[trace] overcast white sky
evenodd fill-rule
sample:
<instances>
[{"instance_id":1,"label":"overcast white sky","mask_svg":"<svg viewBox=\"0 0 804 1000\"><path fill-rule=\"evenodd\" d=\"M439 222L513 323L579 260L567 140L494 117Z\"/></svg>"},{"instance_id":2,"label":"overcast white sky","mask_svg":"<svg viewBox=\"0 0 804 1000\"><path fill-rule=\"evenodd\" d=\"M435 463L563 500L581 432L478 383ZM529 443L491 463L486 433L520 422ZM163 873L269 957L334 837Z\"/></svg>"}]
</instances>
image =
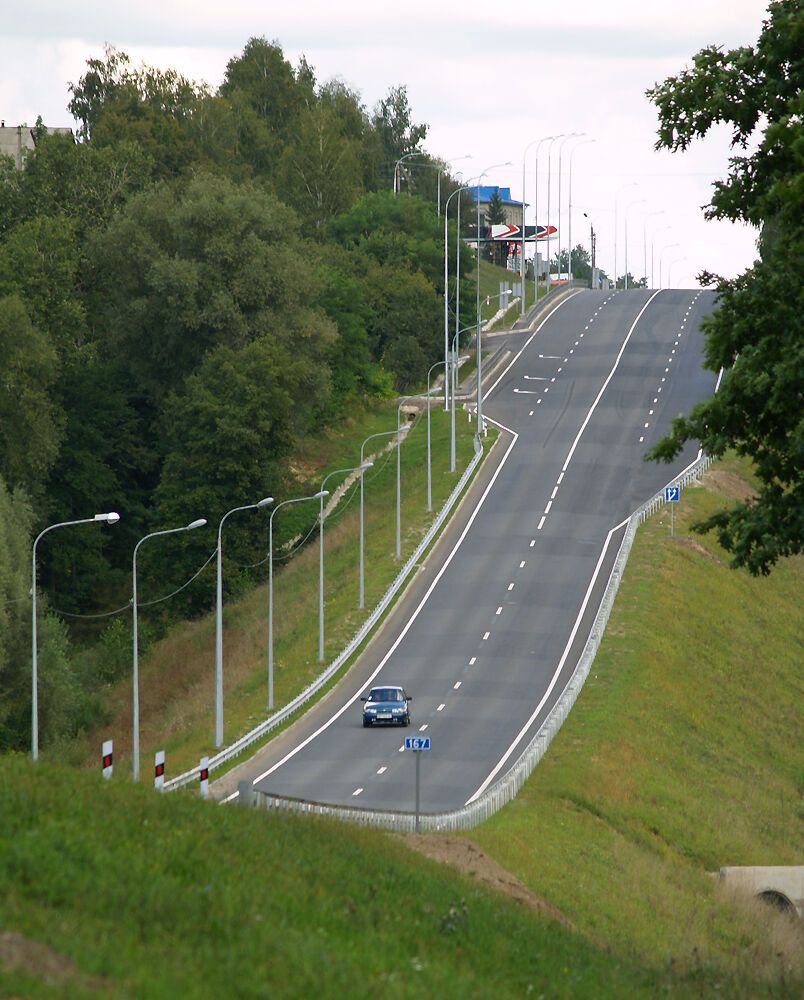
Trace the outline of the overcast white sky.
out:
<instances>
[{"instance_id":1,"label":"overcast white sky","mask_svg":"<svg viewBox=\"0 0 804 1000\"><path fill-rule=\"evenodd\" d=\"M523 149L533 140L558 133L581 132L596 142L578 146L572 157L572 243L588 242L587 211L598 233L598 263L613 274L615 199L619 207L618 272L624 271L624 218L628 218L628 269L638 277L643 274L643 240L647 248L647 275L653 241L657 284L660 251L675 287L695 287L695 274L703 268L732 277L754 261L756 232L745 227L704 221L701 206L709 201L711 181L725 174L729 152L727 130L718 130L685 154L655 153L656 113L643 94L646 88L681 70L699 49L711 43L729 47L756 42L767 6L763 0L577 0L566 4L482 3L477 0L407 0L403 3L306 0L229 0L224 4L207 0L13 0L3 5L0 36L0 115L8 125L33 122L40 113L47 125L70 125L67 83L81 77L87 57L100 55L104 41L128 52L134 62L176 68L189 77L218 86L227 62L254 35L277 40L293 64L303 52L322 81L335 75L360 92L369 110L391 85L406 84L415 121L428 123L427 150L448 160L470 154L473 158L454 165L468 177L504 160L513 164L490 172L486 182L510 186L514 198L522 197ZM566 244L569 153L575 142L563 145L562 227ZM546 142L540 152L539 223L546 224ZM557 223L558 141L553 146L551 224ZM527 200L533 205L534 149L527 158Z\"/></svg>"}]
</instances>

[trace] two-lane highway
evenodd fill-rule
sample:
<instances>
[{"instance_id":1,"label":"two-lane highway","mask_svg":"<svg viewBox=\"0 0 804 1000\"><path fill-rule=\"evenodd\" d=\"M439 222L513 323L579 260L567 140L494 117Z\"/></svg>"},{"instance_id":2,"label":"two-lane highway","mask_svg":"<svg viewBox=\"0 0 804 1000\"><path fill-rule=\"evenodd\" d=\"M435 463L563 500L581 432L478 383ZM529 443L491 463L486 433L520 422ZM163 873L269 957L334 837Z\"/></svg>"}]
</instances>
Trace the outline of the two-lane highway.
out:
<instances>
[{"instance_id":1,"label":"two-lane highway","mask_svg":"<svg viewBox=\"0 0 804 1000\"><path fill-rule=\"evenodd\" d=\"M582 292L563 301L534 334L523 335L520 351L486 393L485 415L503 429L486 474L478 478L472 493L378 639L328 698L239 773L267 792L321 802L371 808L401 808L411 799L411 761L403 746L405 734L422 732L432 737L421 790L423 811L439 811L464 805L506 772L529 742L571 676L597 610L628 514L696 456L689 448L670 469L643 462L644 452L668 429L671 419L714 391L716 377L702 370L701 316L713 306L712 292L639 290L625 293ZM400 683L414 696L412 729L362 729L359 697L370 684Z\"/></svg>"}]
</instances>

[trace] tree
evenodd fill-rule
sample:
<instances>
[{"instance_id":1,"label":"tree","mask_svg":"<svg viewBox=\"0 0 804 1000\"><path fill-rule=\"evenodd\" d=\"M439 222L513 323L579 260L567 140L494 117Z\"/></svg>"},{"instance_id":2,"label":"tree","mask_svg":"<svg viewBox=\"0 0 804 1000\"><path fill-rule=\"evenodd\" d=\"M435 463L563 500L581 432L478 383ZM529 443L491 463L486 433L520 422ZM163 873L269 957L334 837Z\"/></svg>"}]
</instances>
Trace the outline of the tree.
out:
<instances>
[{"instance_id":1,"label":"tree","mask_svg":"<svg viewBox=\"0 0 804 1000\"><path fill-rule=\"evenodd\" d=\"M499 192L496 187L489 198L485 214L486 225L490 227L496 225L505 224L506 216L504 204ZM490 242L486 245L486 254L487 258L501 267L504 263L502 255L505 251L507 245Z\"/></svg>"},{"instance_id":2,"label":"tree","mask_svg":"<svg viewBox=\"0 0 804 1000\"><path fill-rule=\"evenodd\" d=\"M48 338L32 325L22 300L16 294L0 298L0 357L2 361L2 376L0 380L0 474L11 487L23 487L28 491L39 491L57 453L61 434L62 415L51 400L50 391L57 369L56 353Z\"/></svg>"},{"instance_id":3,"label":"tree","mask_svg":"<svg viewBox=\"0 0 804 1000\"><path fill-rule=\"evenodd\" d=\"M378 142L374 166L374 177L366 179L366 187L370 189L389 187L395 164L400 157L419 150L421 142L425 139L428 129L427 124L414 124L405 85L390 88L387 94L375 106L372 117L372 122Z\"/></svg>"},{"instance_id":4,"label":"tree","mask_svg":"<svg viewBox=\"0 0 804 1000\"><path fill-rule=\"evenodd\" d=\"M718 393L673 422L672 432L649 453L648 458L671 460L689 439L698 439L709 454L720 457L730 447L753 461L759 484L758 496L716 513L694 527L703 531L716 530L722 545L732 554L732 565L766 575L780 557L801 552L804 541L804 290L801 280L804 252L804 103L800 87L804 68L804 26L800 0L781 0L771 4L757 44L728 51L712 46L697 53L690 68L647 91L659 111L658 149L683 150L718 122L731 124L733 148L756 147L754 154L732 156L727 180L717 182L707 217L745 221L761 228L760 261L738 278L717 282L719 309L705 318L706 364L712 371L725 370ZM716 277L705 272L699 280L710 284Z\"/></svg>"}]
</instances>

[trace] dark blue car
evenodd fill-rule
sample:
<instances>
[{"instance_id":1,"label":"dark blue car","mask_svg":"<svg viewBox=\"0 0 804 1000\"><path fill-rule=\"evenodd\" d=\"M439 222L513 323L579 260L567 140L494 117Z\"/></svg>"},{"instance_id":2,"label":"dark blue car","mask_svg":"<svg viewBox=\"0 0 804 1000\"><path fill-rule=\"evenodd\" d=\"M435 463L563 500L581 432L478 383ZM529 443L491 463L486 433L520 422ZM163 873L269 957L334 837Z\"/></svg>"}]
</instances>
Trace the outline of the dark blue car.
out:
<instances>
[{"instance_id":1,"label":"dark blue car","mask_svg":"<svg viewBox=\"0 0 804 1000\"><path fill-rule=\"evenodd\" d=\"M376 723L381 724L409 726L411 721L409 703L412 699L406 693L404 689L398 686L387 685L372 688L367 696L360 697L363 702L363 726L367 728Z\"/></svg>"}]
</instances>

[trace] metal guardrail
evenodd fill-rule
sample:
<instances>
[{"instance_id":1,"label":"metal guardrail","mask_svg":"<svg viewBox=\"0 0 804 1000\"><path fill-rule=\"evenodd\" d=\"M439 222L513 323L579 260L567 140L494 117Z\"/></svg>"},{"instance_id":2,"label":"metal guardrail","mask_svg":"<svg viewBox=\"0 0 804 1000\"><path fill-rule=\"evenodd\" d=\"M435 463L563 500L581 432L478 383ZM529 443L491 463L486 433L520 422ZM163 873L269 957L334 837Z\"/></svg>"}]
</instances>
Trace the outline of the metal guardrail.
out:
<instances>
[{"instance_id":1,"label":"metal guardrail","mask_svg":"<svg viewBox=\"0 0 804 1000\"><path fill-rule=\"evenodd\" d=\"M442 526L448 514L459 498L484 453L482 443L476 434L475 439L475 453L461 477L422 539L373 610L341 652L308 686L287 704L236 741L209 759L208 768L210 772L233 759L292 715L318 692L337 672L367 637L389 606L391 602ZM165 782L164 790L174 790L198 779L199 767L195 767Z\"/></svg>"},{"instance_id":2,"label":"metal guardrail","mask_svg":"<svg viewBox=\"0 0 804 1000\"><path fill-rule=\"evenodd\" d=\"M665 503L663 490L635 510L630 517L597 613L584 649L570 679L535 736L509 771L475 801L458 809L439 813L419 813L420 830L428 832L448 832L468 829L486 820L514 798L543 756L551 742L568 716L587 678L604 633L638 526ZM359 824L402 832L415 832L415 814L343 807L272 795L254 789L251 801L257 808L290 810L299 813L331 816ZM697 460L667 485L677 485L683 488L707 470L712 460L707 456L700 456Z\"/></svg>"}]
</instances>

